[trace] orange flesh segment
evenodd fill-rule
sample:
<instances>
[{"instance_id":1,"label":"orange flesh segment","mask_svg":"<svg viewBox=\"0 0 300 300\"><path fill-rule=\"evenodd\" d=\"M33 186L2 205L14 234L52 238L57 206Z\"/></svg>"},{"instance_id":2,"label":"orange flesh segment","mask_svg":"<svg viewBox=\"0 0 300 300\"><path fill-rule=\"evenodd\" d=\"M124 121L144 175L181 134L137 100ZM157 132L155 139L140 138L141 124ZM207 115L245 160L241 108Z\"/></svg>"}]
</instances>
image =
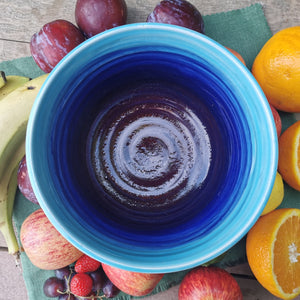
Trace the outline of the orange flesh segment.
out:
<instances>
[{"instance_id":1,"label":"orange flesh segment","mask_svg":"<svg viewBox=\"0 0 300 300\"><path fill-rule=\"evenodd\" d=\"M277 233L276 240L274 244L274 248L273 253L274 253L273 268L274 273L276 276L279 286L284 287L283 292L291 294L297 292L300 288L300 218L297 216L291 216L281 225Z\"/></svg>"}]
</instances>

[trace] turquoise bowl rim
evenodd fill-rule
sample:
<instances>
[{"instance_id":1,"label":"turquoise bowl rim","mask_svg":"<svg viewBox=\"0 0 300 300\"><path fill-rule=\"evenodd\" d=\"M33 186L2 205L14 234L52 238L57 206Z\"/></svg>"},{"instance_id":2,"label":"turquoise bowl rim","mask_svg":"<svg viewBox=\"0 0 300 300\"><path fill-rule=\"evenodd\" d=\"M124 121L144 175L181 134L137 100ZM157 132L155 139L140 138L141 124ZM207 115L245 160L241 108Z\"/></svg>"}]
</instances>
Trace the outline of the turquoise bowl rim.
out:
<instances>
[{"instance_id":1,"label":"turquoise bowl rim","mask_svg":"<svg viewBox=\"0 0 300 300\"><path fill-rule=\"evenodd\" d=\"M26 147L26 154L29 174L33 188L42 208L49 219L59 232L78 249L91 256L103 262L126 270L151 273L163 273L179 271L197 266L217 257L229 249L244 237L259 217L266 204L272 189L277 169L278 152L276 128L269 105L260 87L248 69L223 46L206 36L185 28L172 25L149 23L136 23L113 28L89 39L70 52L54 69L47 78L37 97L32 109L27 128ZM168 44L208 60L217 69L223 68L228 75L225 80L239 92L242 97L240 104L246 113L247 121L251 130L252 161L247 185L241 193L241 199L230 215L224 219L222 225L200 241L194 241L189 244L181 244L179 237L177 246L171 249L165 249L160 252L147 250L143 252L135 248L124 250L121 245L99 243L95 245L91 244L92 233L85 232L77 221L56 208L56 201L52 200L56 197L55 187L46 185L50 175L41 171L41 165L47 164L47 157L42 155L43 149L47 151L47 136L42 134L52 113L51 107L60 91L64 86L63 81L79 74L79 66L93 56L96 52L100 56L138 42L143 42L148 44L168 46Z\"/></svg>"}]
</instances>

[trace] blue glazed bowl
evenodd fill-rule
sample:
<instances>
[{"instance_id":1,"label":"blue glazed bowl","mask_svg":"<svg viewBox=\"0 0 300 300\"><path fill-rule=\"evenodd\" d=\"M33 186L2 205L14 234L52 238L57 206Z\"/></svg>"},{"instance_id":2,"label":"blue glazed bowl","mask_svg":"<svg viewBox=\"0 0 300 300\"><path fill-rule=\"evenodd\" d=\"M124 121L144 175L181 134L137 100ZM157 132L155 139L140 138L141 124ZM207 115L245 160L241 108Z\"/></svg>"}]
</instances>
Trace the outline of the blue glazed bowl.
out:
<instances>
[{"instance_id":1,"label":"blue glazed bowl","mask_svg":"<svg viewBox=\"0 0 300 300\"><path fill-rule=\"evenodd\" d=\"M197 266L219 256L240 240L248 231L260 215L271 192L277 167L277 137L272 115L264 95L249 71L222 46L205 36L187 29L171 25L142 23L122 26L105 32L86 41L64 58L50 74L40 92L32 110L28 126L26 149L30 180L41 206L50 220L63 236L85 253L105 263L128 270L152 273L174 272Z\"/></svg>"}]
</instances>

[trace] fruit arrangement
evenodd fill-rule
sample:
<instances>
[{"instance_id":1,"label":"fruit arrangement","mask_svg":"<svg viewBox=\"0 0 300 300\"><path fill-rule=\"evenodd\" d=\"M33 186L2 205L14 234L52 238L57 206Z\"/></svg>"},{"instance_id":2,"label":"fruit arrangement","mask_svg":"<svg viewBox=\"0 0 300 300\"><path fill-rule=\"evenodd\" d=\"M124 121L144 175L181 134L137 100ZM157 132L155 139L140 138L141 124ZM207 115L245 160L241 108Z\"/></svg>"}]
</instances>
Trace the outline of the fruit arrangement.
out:
<instances>
[{"instance_id":1,"label":"fruit arrangement","mask_svg":"<svg viewBox=\"0 0 300 300\"><path fill-rule=\"evenodd\" d=\"M82 255L74 264L55 270L55 276L50 277L44 282L43 289L45 295L51 298L58 297L59 300L70 299L68 300L90 299L95 300L97 299L112 298L118 295L120 291L110 280L106 275L102 268L101 263L86 255Z\"/></svg>"},{"instance_id":2,"label":"fruit arrangement","mask_svg":"<svg viewBox=\"0 0 300 300\"><path fill-rule=\"evenodd\" d=\"M41 30L33 35L30 42L30 48L32 56L39 67L45 72L50 72L63 57L86 39L104 31L127 23L127 5L125 0L77 0L75 8L75 20L78 27L68 21L62 20L55 20L49 23L45 24ZM189 2L185 0L163 0L155 7L153 11L148 17L146 21L148 22L165 23L177 25L192 29L204 34L204 24L202 16L198 9Z\"/></svg>"},{"instance_id":3,"label":"fruit arrangement","mask_svg":"<svg viewBox=\"0 0 300 300\"><path fill-rule=\"evenodd\" d=\"M12 220L13 205L17 186L17 174L19 162L25 153L25 139L27 123L29 118L30 111L38 92L47 76L46 74L31 80L26 78L22 78L15 76L6 78L6 84L1 88L0 97L0 133L0 159L1 163L0 168L0 229L4 236L7 243L9 253L13 254L17 254L19 250L19 246L15 235Z\"/></svg>"},{"instance_id":4,"label":"fruit arrangement","mask_svg":"<svg viewBox=\"0 0 300 300\"><path fill-rule=\"evenodd\" d=\"M278 134L278 145L279 149L278 170L272 193L262 215L247 234L246 245L246 253L250 268L257 279L270 293L282 299L293 299L300 295L300 266L299 262L300 250L300 241L299 237L300 229L300 208L277 208L283 200L284 192L282 180L291 188L300 191L299 151L300 133L300 122L298 121L286 128L282 134ZM300 55L299 51L300 41L300 25L281 30L272 36L263 47L255 58L252 68L252 72L267 97L273 112L277 110L296 113L300 111L300 92L299 88L300 72ZM274 117L277 130L281 129L280 121L276 113Z\"/></svg>"},{"instance_id":5,"label":"fruit arrangement","mask_svg":"<svg viewBox=\"0 0 300 300\"><path fill-rule=\"evenodd\" d=\"M299 262L300 250L300 210L295 208L287 209L278 209L284 198L284 182L296 190L300 191L300 176L298 152L300 137L300 120L282 132L281 116L277 111L300 112L300 92L299 88L300 74L300 25L280 31L269 40L256 57L251 70L269 101L277 132L279 145L279 163L273 189L267 204L261 216L248 233L246 250L249 264L256 278L269 292L283 299L293 299L300 294L300 267ZM100 299L116 297L121 291L133 296L143 296L149 294L162 279L165 274L146 274L127 271L103 264L82 253L61 236L53 226L40 207L24 221L19 235L23 249L33 264L39 268L46 270L54 270L55 276L49 278L45 281L43 289L46 296L61 299ZM39 204L30 184L26 162L25 147L26 126L31 108L37 94L48 74L32 79L19 76L7 76L1 71L0 76L0 132L7 132L0 135L0 181L0 228L6 240L9 253L18 254L21 250L16 238L12 222L13 204L17 187L29 201ZM32 36L30 47L32 56L36 63L45 73L49 73L62 58L85 40L108 29L126 24L127 18L127 6L125 0L77 0L75 8L75 17L77 26L65 20L56 20L44 25L40 31ZM190 271L181 282L178 296L180 300L189 299L242 299L241 291L235 279L223 269L199 266ZM205 35L205 28L201 14L195 6L185 0L162 0L149 15L146 21L172 24L187 27ZM243 57L233 49L227 48L244 64Z\"/></svg>"}]
</instances>

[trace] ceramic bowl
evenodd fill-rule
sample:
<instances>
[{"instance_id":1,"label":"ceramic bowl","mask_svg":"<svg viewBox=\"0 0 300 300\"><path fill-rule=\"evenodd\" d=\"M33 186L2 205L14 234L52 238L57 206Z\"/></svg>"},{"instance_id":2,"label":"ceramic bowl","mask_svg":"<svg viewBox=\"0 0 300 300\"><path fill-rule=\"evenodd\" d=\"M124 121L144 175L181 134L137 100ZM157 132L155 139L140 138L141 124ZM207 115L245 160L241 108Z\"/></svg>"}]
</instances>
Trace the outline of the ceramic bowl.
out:
<instances>
[{"instance_id":1,"label":"ceramic bowl","mask_svg":"<svg viewBox=\"0 0 300 300\"><path fill-rule=\"evenodd\" d=\"M277 136L270 108L260 88L248 70L226 49L206 36L181 27L169 25L140 23L122 26L105 32L87 40L65 57L50 74L40 92L32 110L28 126L26 150L30 178L37 197L47 216L61 234L83 252L105 263L128 270L152 273L172 272L190 268L216 258L237 243L248 231L260 215L271 192L277 166Z\"/></svg>"}]
</instances>

